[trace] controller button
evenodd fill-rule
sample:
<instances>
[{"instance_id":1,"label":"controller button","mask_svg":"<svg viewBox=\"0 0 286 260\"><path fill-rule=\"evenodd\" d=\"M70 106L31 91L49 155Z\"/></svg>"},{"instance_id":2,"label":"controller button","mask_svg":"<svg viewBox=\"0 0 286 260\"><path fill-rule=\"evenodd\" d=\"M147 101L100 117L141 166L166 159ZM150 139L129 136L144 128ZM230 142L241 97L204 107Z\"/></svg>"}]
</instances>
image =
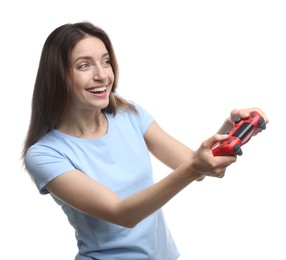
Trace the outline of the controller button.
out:
<instances>
[{"instance_id":1,"label":"controller button","mask_svg":"<svg viewBox=\"0 0 286 260\"><path fill-rule=\"evenodd\" d=\"M258 121L259 127L263 130L267 129L266 128L266 124L265 121L262 117L261 118L260 117Z\"/></svg>"},{"instance_id":2,"label":"controller button","mask_svg":"<svg viewBox=\"0 0 286 260\"><path fill-rule=\"evenodd\" d=\"M243 119L241 117L237 116L234 120L235 125L236 124L238 123Z\"/></svg>"}]
</instances>

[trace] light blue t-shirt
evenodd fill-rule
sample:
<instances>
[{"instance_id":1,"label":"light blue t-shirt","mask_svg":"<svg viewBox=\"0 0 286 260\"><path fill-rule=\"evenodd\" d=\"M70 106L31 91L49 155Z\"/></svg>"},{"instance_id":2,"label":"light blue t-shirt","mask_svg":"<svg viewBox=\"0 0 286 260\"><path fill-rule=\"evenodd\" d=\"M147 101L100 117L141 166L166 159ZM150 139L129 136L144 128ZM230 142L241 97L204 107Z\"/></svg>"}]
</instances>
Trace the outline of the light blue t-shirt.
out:
<instances>
[{"instance_id":1,"label":"light blue t-shirt","mask_svg":"<svg viewBox=\"0 0 286 260\"><path fill-rule=\"evenodd\" d=\"M124 198L153 184L152 170L150 156L144 138L144 134L154 119L148 112L139 105L135 104L139 113L121 110L114 116L110 114L106 114L108 121L108 133L103 137L96 139L83 139L74 137L55 130L49 132L35 144L30 147L25 158L25 164L28 171L34 179L39 190L43 195L49 192L44 188L48 182L67 171L77 169L111 189L121 197ZM80 260L102 259L111 260L138 260L142 259L155 260L176 260L179 255L171 235L165 223L162 211L159 210L142 221L133 228L127 228L98 219L87 215L72 208L63 202L53 197L66 214L75 231L79 252L75 259Z\"/></svg>"}]
</instances>

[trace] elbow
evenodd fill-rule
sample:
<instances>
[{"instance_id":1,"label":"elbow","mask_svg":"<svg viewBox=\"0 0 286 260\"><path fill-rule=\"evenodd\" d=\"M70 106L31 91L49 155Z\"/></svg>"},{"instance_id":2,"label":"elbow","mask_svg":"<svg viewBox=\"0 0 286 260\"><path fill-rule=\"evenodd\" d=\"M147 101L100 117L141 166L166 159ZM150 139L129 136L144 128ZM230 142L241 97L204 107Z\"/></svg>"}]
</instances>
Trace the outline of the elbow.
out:
<instances>
[{"instance_id":1,"label":"elbow","mask_svg":"<svg viewBox=\"0 0 286 260\"><path fill-rule=\"evenodd\" d=\"M129 217L119 217L121 218L117 218L113 223L119 225L123 227L129 228L131 229L135 227L140 221L134 220L136 219L132 219Z\"/></svg>"},{"instance_id":2,"label":"elbow","mask_svg":"<svg viewBox=\"0 0 286 260\"><path fill-rule=\"evenodd\" d=\"M132 211L121 208L112 216L114 217L112 222L123 227L129 228L133 228L145 218L139 215L141 214L139 214L135 213L133 209Z\"/></svg>"},{"instance_id":3,"label":"elbow","mask_svg":"<svg viewBox=\"0 0 286 260\"><path fill-rule=\"evenodd\" d=\"M142 213L138 208L139 207L133 207L128 204L127 205L125 200L122 200L118 202L120 203L115 203L110 209L107 214L107 212L101 215L101 216L97 215L97 217L101 218L104 220L117 225L128 228L133 228L143 220L148 215Z\"/></svg>"},{"instance_id":4,"label":"elbow","mask_svg":"<svg viewBox=\"0 0 286 260\"><path fill-rule=\"evenodd\" d=\"M130 228L131 229L135 227L138 223L122 223L124 224L120 225L126 228Z\"/></svg>"}]
</instances>

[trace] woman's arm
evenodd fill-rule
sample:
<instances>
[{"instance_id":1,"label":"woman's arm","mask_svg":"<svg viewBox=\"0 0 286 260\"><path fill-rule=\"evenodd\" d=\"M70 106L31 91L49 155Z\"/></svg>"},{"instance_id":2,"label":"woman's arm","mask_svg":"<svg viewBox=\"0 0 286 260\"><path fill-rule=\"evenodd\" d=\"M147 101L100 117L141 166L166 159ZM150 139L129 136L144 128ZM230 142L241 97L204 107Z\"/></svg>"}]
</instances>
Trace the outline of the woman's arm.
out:
<instances>
[{"instance_id":1,"label":"woman's arm","mask_svg":"<svg viewBox=\"0 0 286 260\"><path fill-rule=\"evenodd\" d=\"M185 161L193 155L194 151L168 134L155 122L153 122L148 129L145 134L144 138L148 148L151 153L159 160L166 165L172 169L175 169Z\"/></svg>"},{"instance_id":2,"label":"woman's arm","mask_svg":"<svg viewBox=\"0 0 286 260\"><path fill-rule=\"evenodd\" d=\"M162 180L146 189L123 199L106 187L77 170L74 170L61 175L48 183L46 187L52 194L72 207L86 214L120 225L128 227L133 227L145 218L160 208L185 187L198 177L201 175L197 173L189 174L187 164L181 166L172 173Z\"/></svg>"},{"instance_id":3,"label":"woman's arm","mask_svg":"<svg viewBox=\"0 0 286 260\"><path fill-rule=\"evenodd\" d=\"M215 143L225 139L228 136L217 134L204 141L196 151L192 150L172 137L162 130L156 122L153 122L145 134L145 139L148 147L151 153L160 160L174 170L174 171L157 183L124 199L121 198L111 190L77 170L74 170L61 175L47 184L46 188L57 197L66 203L80 211L116 224L128 227L132 227L151 214L163 206L179 192L195 180L201 179L205 176L223 177L228 166L236 161L236 156L213 156L211 148ZM256 110L264 117L266 124L268 120L260 109L245 109L231 111L231 121L236 116L247 117L251 111ZM230 123L226 121L224 126L230 127Z\"/></svg>"},{"instance_id":4,"label":"woman's arm","mask_svg":"<svg viewBox=\"0 0 286 260\"><path fill-rule=\"evenodd\" d=\"M174 171L166 177L148 188L123 199L106 187L77 170L73 170L65 173L57 177L45 186L52 194L72 207L89 215L120 225L128 227L132 227L164 205L179 192L192 182L206 175L219 177L223 177L226 167L236 161L235 157L214 157L210 149L211 146L218 141L223 140L225 137L221 135L216 135L204 141L197 151L193 152L167 135L157 136L157 138L163 138L158 141L154 136L150 139L151 134L158 135L162 130L158 130L158 126L154 123L146 133L146 137L153 152L164 161L170 160L169 167L177 167ZM161 153L155 148L156 144L161 144L161 149L164 142L165 147L167 151ZM169 147L173 147L172 151Z\"/></svg>"}]
</instances>

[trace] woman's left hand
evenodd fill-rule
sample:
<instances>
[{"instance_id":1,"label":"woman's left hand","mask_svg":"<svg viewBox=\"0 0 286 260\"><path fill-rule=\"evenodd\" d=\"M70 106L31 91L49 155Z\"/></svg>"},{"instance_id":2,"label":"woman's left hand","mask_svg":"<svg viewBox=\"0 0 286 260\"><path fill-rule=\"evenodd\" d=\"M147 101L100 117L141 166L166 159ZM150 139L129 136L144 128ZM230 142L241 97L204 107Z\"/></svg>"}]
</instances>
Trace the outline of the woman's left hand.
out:
<instances>
[{"instance_id":1,"label":"woman's left hand","mask_svg":"<svg viewBox=\"0 0 286 260\"><path fill-rule=\"evenodd\" d=\"M254 111L258 112L264 119L266 125L269 121L267 117L263 111L259 108L257 107L253 107L251 108L237 109L233 109L231 112L229 119L230 122L233 126L234 122L234 119L237 117L245 118L249 117L250 113ZM263 130L259 128L255 131L254 136Z\"/></svg>"}]
</instances>

